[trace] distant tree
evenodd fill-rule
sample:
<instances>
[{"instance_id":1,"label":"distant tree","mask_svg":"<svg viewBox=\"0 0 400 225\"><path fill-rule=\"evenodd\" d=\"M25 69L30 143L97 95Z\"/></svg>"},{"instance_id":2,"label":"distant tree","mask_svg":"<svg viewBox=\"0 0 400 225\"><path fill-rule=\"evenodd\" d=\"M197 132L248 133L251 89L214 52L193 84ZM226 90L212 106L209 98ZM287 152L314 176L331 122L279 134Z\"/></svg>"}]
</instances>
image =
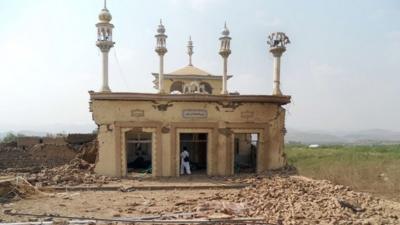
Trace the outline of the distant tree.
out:
<instances>
[{"instance_id":1,"label":"distant tree","mask_svg":"<svg viewBox=\"0 0 400 225\"><path fill-rule=\"evenodd\" d=\"M6 143L16 142L17 138L17 135L13 134L15 133L9 132L5 135L5 136L1 142Z\"/></svg>"}]
</instances>

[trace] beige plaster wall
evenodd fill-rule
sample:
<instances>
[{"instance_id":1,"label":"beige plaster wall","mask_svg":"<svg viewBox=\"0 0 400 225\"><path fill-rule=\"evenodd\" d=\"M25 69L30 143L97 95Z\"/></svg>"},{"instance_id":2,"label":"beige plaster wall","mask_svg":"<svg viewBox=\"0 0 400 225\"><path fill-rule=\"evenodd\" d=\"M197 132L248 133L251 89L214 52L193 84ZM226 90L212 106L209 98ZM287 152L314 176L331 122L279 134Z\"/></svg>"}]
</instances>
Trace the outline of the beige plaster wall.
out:
<instances>
[{"instance_id":1,"label":"beige plaster wall","mask_svg":"<svg viewBox=\"0 0 400 225\"><path fill-rule=\"evenodd\" d=\"M286 163L285 158L281 157L284 153L284 145L285 123L285 109L281 107L276 107L276 111L278 112L276 116L276 119L274 123L271 123L270 130L270 148L268 152L267 150L267 156L266 158L268 166L268 169L276 169L280 167L284 164Z\"/></svg>"},{"instance_id":2,"label":"beige plaster wall","mask_svg":"<svg viewBox=\"0 0 400 225\"><path fill-rule=\"evenodd\" d=\"M100 125L98 135L99 153L97 164L96 162L95 172L103 175L112 176L121 176L122 171L118 171L116 163L117 163L117 155L116 142L115 144L116 138L116 133L114 129L115 127L112 122L111 124L106 124Z\"/></svg>"},{"instance_id":3,"label":"beige plaster wall","mask_svg":"<svg viewBox=\"0 0 400 225\"><path fill-rule=\"evenodd\" d=\"M179 132L209 132L207 159L208 158L207 171L208 175L231 175L235 172L233 167L234 153L234 133L259 133L260 144L257 154L257 172L262 172L268 169L274 169L283 166L285 162L283 155L283 144L285 112L283 108L275 104L267 103L246 103L236 104L220 102L174 102L98 100L94 100L91 106L95 122L100 125L98 138L99 142L99 159L95 169L97 173L114 176L122 176L126 175L125 137L124 132L134 129L143 128L153 133L153 176L179 176ZM199 110L208 114L205 118L184 118L181 111L188 110Z\"/></svg>"}]
</instances>

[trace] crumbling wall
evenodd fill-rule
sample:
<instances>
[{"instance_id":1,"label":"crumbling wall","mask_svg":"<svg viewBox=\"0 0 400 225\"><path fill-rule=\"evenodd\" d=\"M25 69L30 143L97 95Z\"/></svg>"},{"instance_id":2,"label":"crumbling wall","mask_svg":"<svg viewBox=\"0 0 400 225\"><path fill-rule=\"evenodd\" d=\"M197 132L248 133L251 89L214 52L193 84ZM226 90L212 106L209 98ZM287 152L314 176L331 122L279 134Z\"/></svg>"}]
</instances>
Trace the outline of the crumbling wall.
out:
<instances>
[{"instance_id":1,"label":"crumbling wall","mask_svg":"<svg viewBox=\"0 0 400 225\"><path fill-rule=\"evenodd\" d=\"M17 146L20 148L25 149L30 148L35 145L43 142L43 139L40 137L31 136L27 137L17 137Z\"/></svg>"},{"instance_id":2,"label":"crumbling wall","mask_svg":"<svg viewBox=\"0 0 400 225\"><path fill-rule=\"evenodd\" d=\"M65 137L61 136L59 137L43 137L42 140L43 144L48 144L59 145L63 145L67 144L66 139L65 141Z\"/></svg>"},{"instance_id":3,"label":"crumbling wall","mask_svg":"<svg viewBox=\"0 0 400 225\"><path fill-rule=\"evenodd\" d=\"M99 160L94 171L103 175L116 176L125 175L124 168L126 168L125 143L124 129L145 128L153 129L154 140L153 149L153 176L177 176L179 171L179 132L200 132L205 132L209 133L207 152L207 174L212 175L232 175L234 171L233 156L234 133L259 133L259 150L257 154L257 172L260 173L270 169L275 169L285 166L285 161L283 150L285 110L278 104L268 103L224 101L211 102L145 101L117 101L97 100L92 102L93 118L100 127L98 136L99 146Z\"/></svg>"},{"instance_id":4,"label":"crumbling wall","mask_svg":"<svg viewBox=\"0 0 400 225\"><path fill-rule=\"evenodd\" d=\"M78 156L79 158L84 160L89 163L93 164L96 163L98 156L98 145L97 140L94 140L94 141L84 144L79 148L79 152Z\"/></svg>"},{"instance_id":5,"label":"crumbling wall","mask_svg":"<svg viewBox=\"0 0 400 225\"><path fill-rule=\"evenodd\" d=\"M17 137L17 146L20 148L25 149L32 148L34 145L39 144L46 144L59 145L63 145L67 144L67 143L64 136L49 137L45 137L27 136L23 136L21 137Z\"/></svg>"},{"instance_id":6,"label":"crumbling wall","mask_svg":"<svg viewBox=\"0 0 400 225\"><path fill-rule=\"evenodd\" d=\"M77 155L77 151L68 145L37 144L31 148L27 149L16 147L6 147L0 149L0 169L13 168L36 167L53 167L65 164L72 160Z\"/></svg>"},{"instance_id":7,"label":"crumbling wall","mask_svg":"<svg viewBox=\"0 0 400 225\"><path fill-rule=\"evenodd\" d=\"M83 144L91 142L96 139L97 135L95 134L82 134L76 133L78 134L68 134L67 138L66 136L66 141L68 144L77 145L83 145Z\"/></svg>"}]
</instances>

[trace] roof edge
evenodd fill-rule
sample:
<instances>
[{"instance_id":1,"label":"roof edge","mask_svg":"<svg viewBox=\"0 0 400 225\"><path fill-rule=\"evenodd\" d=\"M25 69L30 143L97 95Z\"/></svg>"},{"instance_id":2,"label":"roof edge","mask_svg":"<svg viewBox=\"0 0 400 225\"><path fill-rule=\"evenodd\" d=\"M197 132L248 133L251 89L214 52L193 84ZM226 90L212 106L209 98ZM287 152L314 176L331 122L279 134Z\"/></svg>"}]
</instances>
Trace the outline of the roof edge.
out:
<instances>
[{"instance_id":1,"label":"roof edge","mask_svg":"<svg viewBox=\"0 0 400 225\"><path fill-rule=\"evenodd\" d=\"M222 101L229 102L259 103L271 103L281 105L287 104L291 102L291 96L256 95L214 95L192 94L181 94L177 95L169 94L139 93L125 92L116 92L108 93L89 91L90 97L91 100L108 101L170 101L193 102L218 102Z\"/></svg>"}]
</instances>

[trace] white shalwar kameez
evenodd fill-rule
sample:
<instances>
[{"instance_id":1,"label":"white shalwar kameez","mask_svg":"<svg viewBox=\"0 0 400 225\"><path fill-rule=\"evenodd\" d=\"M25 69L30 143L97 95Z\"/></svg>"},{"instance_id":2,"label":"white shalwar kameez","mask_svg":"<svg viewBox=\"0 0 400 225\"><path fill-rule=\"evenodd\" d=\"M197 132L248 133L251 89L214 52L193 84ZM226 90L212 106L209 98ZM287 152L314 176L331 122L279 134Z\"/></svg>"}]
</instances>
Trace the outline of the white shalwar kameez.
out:
<instances>
[{"instance_id":1,"label":"white shalwar kameez","mask_svg":"<svg viewBox=\"0 0 400 225\"><path fill-rule=\"evenodd\" d=\"M191 174L189 161L187 162L184 161L185 156L186 157L189 157L189 152L185 150L181 153L181 175L183 175L185 171L185 169L187 174Z\"/></svg>"}]
</instances>

